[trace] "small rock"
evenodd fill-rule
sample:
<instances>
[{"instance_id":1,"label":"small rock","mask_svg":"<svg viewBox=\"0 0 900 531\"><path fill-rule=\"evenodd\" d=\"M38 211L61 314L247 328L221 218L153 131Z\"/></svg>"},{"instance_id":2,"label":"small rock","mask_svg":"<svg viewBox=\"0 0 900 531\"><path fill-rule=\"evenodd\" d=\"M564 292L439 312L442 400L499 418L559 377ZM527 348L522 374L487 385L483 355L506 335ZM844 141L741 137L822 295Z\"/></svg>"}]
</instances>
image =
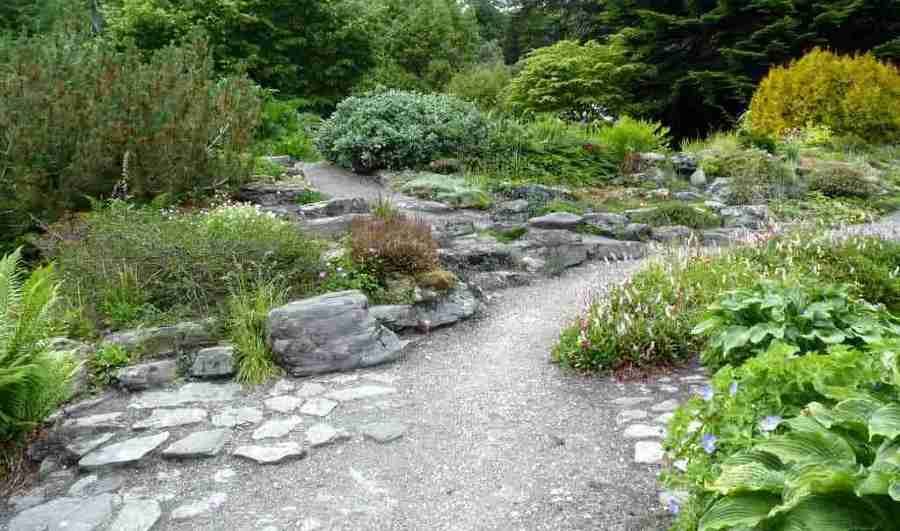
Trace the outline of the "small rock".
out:
<instances>
[{"instance_id":1,"label":"small rock","mask_svg":"<svg viewBox=\"0 0 900 531\"><path fill-rule=\"evenodd\" d=\"M619 413L616 418L616 423L619 425L625 424L636 420L640 420L645 419L648 415L647 411L639 410L626 410Z\"/></svg>"},{"instance_id":2,"label":"small rock","mask_svg":"<svg viewBox=\"0 0 900 531\"><path fill-rule=\"evenodd\" d=\"M338 404L336 401L323 398L312 398L304 403L300 410L302 414L321 417L324 417L330 414Z\"/></svg>"},{"instance_id":3,"label":"small rock","mask_svg":"<svg viewBox=\"0 0 900 531\"><path fill-rule=\"evenodd\" d=\"M690 191L682 191L673 193L673 198L680 201L687 202L694 202L703 201L705 198L705 196L699 193Z\"/></svg>"},{"instance_id":4,"label":"small rock","mask_svg":"<svg viewBox=\"0 0 900 531\"><path fill-rule=\"evenodd\" d=\"M275 419L267 421L254 431L252 438L256 440L271 438L277 438L285 436L302 424L302 419L297 416L293 416L283 419Z\"/></svg>"},{"instance_id":5,"label":"small rock","mask_svg":"<svg viewBox=\"0 0 900 531\"><path fill-rule=\"evenodd\" d=\"M214 493L206 498L192 503L183 505L178 507L171 512L171 520L182 520L194 518L211 512L225 504L228 498L227 494L223 493Z\"/></svg>"},{"instance_id":6,"label":"small rock","mask_svg":"<svg viewBox=\"0 0 900 531\"><path fill-rule=\"evenodd\" d=\"M629 223L620 230L617 236L620 239L631 241L644 241L650 238L652 233L652 229L649 225L640 223Z\"/></svg>"},{"instance_id":7,"label":"small rock","mask_svg":"<svg viewBox=\"0 0 900 531\"><path fill-rule=\"evenodd\" d=\"M692 186L701 187L705 187L707 184L707 176L702 168L698 168L691 174L690 178L690 182Z\"/></svg>"},{"instance_id":8,"label":"small rock","mask_svg":"<svg viewBox=\"0 0 900 531\"><path fill-rule=\"evenodd\" d=\"M236 449L233 455L254 461L259 464L276 464L291 460L304 458L307 452L298 444L294 442L285 442L267 446L242 446Z\"/></svg>"},{"instance_id":9,"label":"small rock","mask_svg":"<svg viewBox=\"0 0 900 531\"><path fill-rule=\"evenodd\" d=\"M217 455L221 452L229 437L229 431L224 429L202 431L194 433L176 442L163 451L162 456L169 458L185 458L212 457Z\"/></svg>"},{"instance_id":10,"label":"small rock","mask_svg":"<svg viewBox=\"0 0 900 531\"><path fill-rule=\"evenodd\" d=\"M288 395L270 398L264 402L264 403L267 408L281 413L289 413L300 407L303 403L303 399Z\"/></svg>"},{"instance_id":11,"label":"small rock","mask_svg":"<svg viewBox=\"0 0 900 531\"><path fill-rule=\"evenodd\" d=\"M204 349L199 351L195 356L191 369L191 376L198 378L220 378L233 376L235 372L234 347L230 346L219 346Z\"/></svg>"},{"instance_id":12,"label":"small rock","mask_svg":"<svg viewBox=\"0 0 900 531\"><path fill-rule=\"evenodd\" d=\"M391 387L372 385L363 385L356 387L331 392L325 397L340 402L345 402L371 398L397 393L395 388Z\"/></svg>"},{"instance_id":13,"label":"small rock","mask_svg":"<svg viewBox=\"0 0 900 531\"><path fill-rule=\"evenodd\" d=\"M135 430L162 429L193 424L205 421L207 417L207 413L205 410L196 408L188 408L186 409L160 409L154 410L151 416L147 419L135 423L131 428Z\"/></svg>"},{"instance_id":14,"label":"small rock","mask_svg":"<svg viewBox=\"0 0 900 531\"><path fill-rule=\"evenodd\" d=\"M116 374L116 380L120 386L132 392L144 390L157 387L162 387L175 381L177 377L177 364L175 360L164 360L154 362L146 363L120 369Z\"/></svg>"},{"instance_id":15,"label":"small rock","mask_svg":"<svg viewBox=\"0 0 900 531\"><path fill-rule=\"evenodd\" d=\"M690 228L683 226L663 226L653 228L651 238L655 241L663 243L677 243L689 240L692 236L693 232Z\"/></svg>"},{"instance_id":16,"label":"small rock","mask_svg":"<svg viewBox=\"0 0 900 531\"><path fill-rule=\"evenodd\" d=\"M319 423L312 426L307 430L306 437L310 447L315 448L324 446L349 439L350 435L343 430L338 430L329 424L323 423Z\"/></svg>"},{"instance_id":17,"label":"small rock","mask_svg":"<svg viewBox=\"0 0 900 531\"><path fill-rule=\"evenodd\" d=\"M365 425L362 429L363 435L368 438L380 443L387 443L398 439L402 437L406 431L406 426L401 423L393 421L387 422L378 422Z\"/></svg>"},{"instance_id":18,"label":"small rock","mask_svg":"<svg viewBox=\"0 0 900 531\"><path fill-rule=\"evenodd\" d=\"M232 428L238 426L255 424L261 422L263 418L263 412L258 409L247 407L239 408L227 408L217 415L213 416L212 422L215 426Z\"/></svg>"},{"instance_id":19,"label":"small rock","mask_svg":"<svg viewBox=\"0 0 900 531\"><path fill-rule=\"evenodd\" d=\"M656 464L661 462L664 456L664 451L661 443L653 441L640 441L635 444L634 459L635 463L648 464Z\"/></svg>"},{"instance_id":20,"label":"small rock","mask_svg":"<svg viewBox=\"0 0 900 531\"><path fill-rule=\"evenodd\" d=\"M529 201L525 199L517 199L499 203L496 207L496 211L499 215L522 214L528 212L530 205Z\"/></svg>"},{"instance_id":21,"label":"small rock","mask_svg":"<svg viewBox=\"0 0 900 531\"><path fill-rule=\"evenodd\" d=\"M154 527L161 517L162 513L159 503L154 500L141 499L127 502L123 507L116 518L108 529L110 531L148 531Z\"/></svg>"},{"instance_id":22,"label":"small rock","mask_svg":"<svg viewBox=\"0 0 900 531\"><path fill-rule=\"evenodd\" d=\"M237 475L235 471L230 468L226 468L216 472L213 477L213 481L217 483L224 483L229 481Z\"/></svg>"},{"instance_id":23,"label":"small rock","mask_svg":"<svg viewBox=\"0 0 900 531\"><path fill-rule=\"evenodd\" d=\"M679 403L676 399L670 399L663 402L657 404L651 407L651 410L657 412L668 412L673 411L679 407Z\"/></svg>"},{"instance_id":24,"label":"small rock","mask_svg":"<svg viewBox=\"0 0 900 531\"><path fill-rule=\"evenodd\" d=\"M641 424L636 424L627 427L623 434L624 438L633 439L658 438L663 438L665 435L665 428L658 426L653 426Z\"/></svg>"},{"instance_id":25,"label":"small rock","mask_svg":"<svg viewBox=\"0 0 900 531\"><path fill-rule=\"evenodd\" d=\"M85 470L93 470L111 466L127 465L138 461L164 443L170 436L167 431L153 436L135 438L104 447L89 454L79 461L79 467Z\"/></svg>"}]
</instances>

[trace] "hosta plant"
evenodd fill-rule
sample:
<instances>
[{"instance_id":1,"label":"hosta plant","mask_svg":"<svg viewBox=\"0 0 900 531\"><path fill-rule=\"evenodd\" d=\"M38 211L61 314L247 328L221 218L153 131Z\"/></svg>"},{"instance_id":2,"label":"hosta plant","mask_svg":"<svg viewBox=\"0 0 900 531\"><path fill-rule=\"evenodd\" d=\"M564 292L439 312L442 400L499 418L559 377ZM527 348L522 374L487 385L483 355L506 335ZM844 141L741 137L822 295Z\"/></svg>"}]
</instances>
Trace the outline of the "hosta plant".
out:
<instances>
[{"instance_id":1,"label":"hosta plant","mask_svg":"<svg viewBox=\"0 0 900 531\"><path fill-rule=\"evenodd\" d=\"M794 285L763 281L750 288L731 291L709 307L704 320L694 328L693 333L710 335L711 339L702 357L705 366L715 369L725 364L738 365L748 358L766 350L773 341L780 340L796 346L800 354L822 350L830 345L844 344L862 346L900 335L900 326L895 318L878 307L852 298L845 287L833 285Z\"/></svg>"},{"instance_id":2,"label":"hosta plant","mask_svg":"<svg viewBox=\"0 0 900 531\"><path fill-rule=\"evenodd\" d=\"M716 497L699 520L698 531L737 529L841 531L848 530L894 530L900 514L900 368L897 351L890 350L882 354L883 377L862 388L819 388L827 400L809 403L798 416L772 423L773 434L763 438L749 450L736 453L722 463L720 475L706 487Z\"/></svg>"}]
</instances>

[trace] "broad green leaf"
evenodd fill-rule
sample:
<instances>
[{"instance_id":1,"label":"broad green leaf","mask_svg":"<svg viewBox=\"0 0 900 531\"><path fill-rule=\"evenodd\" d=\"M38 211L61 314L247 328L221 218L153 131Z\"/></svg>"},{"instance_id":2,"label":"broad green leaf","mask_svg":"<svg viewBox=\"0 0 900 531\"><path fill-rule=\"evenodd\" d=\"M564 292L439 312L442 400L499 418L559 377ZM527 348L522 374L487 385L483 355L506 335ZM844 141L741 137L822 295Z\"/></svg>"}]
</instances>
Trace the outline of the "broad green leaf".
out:
<instances>
[{"instance_id":1,"label":"broad green leaf","mask_svg":"<svg viewBox=\"0 0 900 531\"><path fill-rule=\"evenodd\" d=\"M825 427L815 418L812 416L803 415L791 418L781 423L786 425L796 432L819 432L823 431Z\"/></svg>"},{"instance_id":2,"label":"broad green leaf","mask_svg":"<svg viewBox=\"0 0 900 531\"><path fill-rule=\"evenodd\" d=\"M714 491L724 495L729 495L738 493L760 491L770 492L774 494L780 494L784 488L785 482L785 472L770 469L760 463L749 463L735 466L723 466L720 476L709 488Z\"/></svg>"},{"instance_id":3,"label":"broad green leaf","mask_svg":"<svg viewBox=\"0 0 900 531\"><path fill-rule=\"evenodd\" d=\"M872 415L869 421L869 428L870 438L879 435L891 440L900 435L900 404L890 404L875 411Z\"/></svg>"},{"instance_id":4,"label":"broad green leaf","mask_svg":"<svg viewBox=\"0 0 900 531\"><path fill-rule=\"evenodd\" d=\"M767 518L769 511L777 505L780 499L778 496L761 493L750 493L720 498L704 513L699 522L698 531L705 531L728 530L741 526L752 527Z\"/></svg>"},{"instance_id":5,"label":"broad green leaf","mask_svg":"<svg viewBox=\"0 0 900 531\"><path fill-rule=\"evenodd\" d=\"M705 333L711 329L713 329L719 326L721 322L718 318L711 318L713 319L708 319L698 324L693 328L691 333L694 335L700 335Z\"/></svg>"},{"instance_id":6,"label":"broad green leaf","mask_svg":"<svg viewBox=\"0 0 900 531\"><path fill-rule=\"evenodd\" d=\"M812 496L806 498L782 515L778 526L772 528L778 531L875 531L889 529L887 522L882 521L883 517L882 512L876 507L860 498L848 496Z\"/></svg>"},{"instance_id":7,"label":"broad green leaf","mask_svg":"<svg viewBox=\"0 0 900 531\"><path fill-rule=\"evenodd\" d=\"M857 486L856 493L861 496L866 495L888 495L892 484L896 482L900 482L900 467L895 466L887 463L877 463L868 468L868 474L862 482Z\"/></svg>"},{"instance_id":8,"label":"broad green leaf","mask_svg":"<svg viewBox=\"0 0 900 531\"><path fill-rule=\"evenodd\" d=\"M851 446L841 437L823 429L819 431L810 431L794 432L772 438L757 445L755 449L775 454L783 463L800 463L819 460L824 461L835 461L851 463L856 463L856 457Z\"/></svg>"},{"instance_id":9,"label":"broad green leaf","mask_svg":"<svg viewBox=\"0 0 900 531\"><path fill-rule=\"evenodd\" d=\"M900 502L900 480L891 483L888 492L889 496L895 501Z\"/></svg>"},{"instance_id":10,"label":"broad green leaf","mask_svg":"<svg viewBox=\"0 0 900 531\"><path fill-rule=\"evenodd\" d=\"M722 334L722 341L723 353L727 354L736 348L742 347L748 343L750 336L750 330L744 327L738 326L731 326Z\"/></svg>"},{"instance_id":11,"label":"broad green leaf","mask_svg":"<svg viewBox=\"0 0 900 531\"><path fill-rule=\"evenodd\" d=\"M724 461L722 466L737 466L754 463L762 465L771 470L783 470L784 466L777 457L769 453L751 449L746 451L738 452L729 457Z\"/></svg>"},{"instance_id":12,"label":"broad green leaf","mask_svg":"<svg viewBox=\"0 0 900 531\"><path fill-rule=\"evenodd\" d=\"M834 408L834 412L844 419L851 421L867 424L872 416L883 404L871 398L852 398L838 403Z\"/></svg>"},{"instance_id":13,"label":"broad green leaf","mask_svg":"<svg viewBox=\"0 0 900 531\"><path fill-rule=\"evenodd\" d=\"M858 465L839 462L814 462L796 467L786 475L782 508L790 508L797 505L803 499L813 495L830 494L852 494L865 476Z\"/></svg>"},{"instance_id":14,"label":"broad green leaf","mask_svg":"<svg viewBox=\"0 0 900 531\"><path fill-rule=\"evenodd\" d=\"M750 342L754 344L758 344L763 341L770 336L781 340L784 336L784 327L771 324L772 323L759 323L750 328Z\"/></svg>"}]
</instances>

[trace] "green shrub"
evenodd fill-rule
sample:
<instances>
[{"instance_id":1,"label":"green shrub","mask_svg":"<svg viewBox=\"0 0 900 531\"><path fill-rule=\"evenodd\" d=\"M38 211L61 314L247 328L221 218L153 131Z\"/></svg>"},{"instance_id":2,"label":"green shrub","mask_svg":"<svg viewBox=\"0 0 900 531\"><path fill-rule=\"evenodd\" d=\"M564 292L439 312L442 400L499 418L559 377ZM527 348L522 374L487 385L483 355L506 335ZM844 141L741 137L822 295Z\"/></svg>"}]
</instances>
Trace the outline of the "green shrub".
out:
<instances>
[{"instance_id":1,"label":"green shrub","mask_svg":"<svg viewBox=\"0 0 900 531\"><path fill-rule=\"evenodd\" d=\"M600 148L608 159L616 165L622 164L628 154L635 153L666 151L669 143L669 129L658 122L645 121L623 116L613 124L599 129L597 137Z\"/></svg>"},{"instance_id":2,"label":"green shrub","mask_svg":"<svg viewBox=\"0 0 900 531\"><path fill-rule=\"evenodd\" d=\"M441 157L471 154L482 149L488 134L488 123L474 105L449 96L398 91L387 91L348 98L339 104L334 114L319 127L316 145L320 153L329 160L357 172L368 173L381 168L399 169L419 166Z\"/></svg>"},{"instance_id":3,"label":"green shrub","mask_svg":"<svg viewBox=\"0 0 900 531\"><path fill-rule=\"evenodd\" d=\"M810 191L818 192L828 197L855 197L866 199L876 194L879 190L876 179L872 175L872 168L867 169L861 166L844 163L822 161L817 163L811 170L807 178Z\"/></svg>"},{"instance_id":4,"label":"green shrub","mask_svg":"<svg viewBox=\"0 0 900 531\"><path fill-rule=\"evenodd\" d=\"M226 204L205 212L181 213L137 207L121 201L112 201L89 214L70 240L60 242L52 251L67 282L64 292L68 298L80 298L88 314L102 322L109 322L114 315L108 313L113 306L148 309L163 316L173 311L181 316L208 315L228 296L235 281L244 276L263 278L289 286L293 296L313 291L321 246L301 235L293 224L250 206Z\"/></svg>"},{"instance_id":5,"label":"green shrub","mask_svg":"<svg viewBox=\"0 0 900 531\"><path fill-rule=\"evenodd\" d=\"M308 189L296 195L296 203L299 205L305 205L324 201L328 199L328 196L317 190Z\"/></svg>"},{"instance_id":6,"label":"green shrub","mask_svg":"<svg viewBox=\"0 0 900 531\"><path fill-rule=\"evenodd\" d=\"M556 212L572 213L573 214L581 215L585 213L585 209L582 205L569 201L556 199L544 204L537 212L538 215L543 215Z\"/></svg>"},{"instance_id":7,"label":"green shrub","mask_svg":"<svg viewBox=\"0 0 900 531\"><path fill-rule=\"evenodd\" d=\"M689 205L679 202L671 202L654 206L645 211L637 213L631 217L634 223L642 223L654 226L664 226L679 225L697 229L703 229L721 226L721 219L715 214L703 208Z\"/></svg>"},{"instance_id":8,"label":"green shrub","mask_svg":"<svg viewBox=\"0 0 900 531\"><path fill-rule=\"evenodd\" d=\"M95 389L104 389L114 382L116 372L120 369L129 365L132 361L131 356L127 350L120 345L108 344L103 344L98 347L90 361L89 366L91 377L91 383Z\"/></svg>"},{"instance_id":9,"label":"green shrub","mask_svg":"<svg viewBox=\"0 0 900 531\"><path fill-rule=\"evenodd\" d=\"M265 280L251 283L244 279L239 279L227 300L227 332L229 340L235 348L237 372L236 380L242 383L254 385L260 384L279 374L279 370L266 343L265 328L266 319L270 310L287 302L289 290L278 285L276 281Z\"/></svg>"},{"instance_id":10,"label":"green shrub","mask_svg":"<svg viewBox=\"0 0 900 531\"><path fill-rule=\"evenodd\" d=\"M509 67L501 63L478 65L454 75L451 79L447 88L449 94L464 100L474 103L481 109L486 111L503 108L504 103L505 91L512 78Z\"/></svg>"},{"instance_id":11,"label":"green shrub","mask_svg":"<svg viewBox=\"0 0 900 531\"><path fill-rule=\"evenodd\" d=\"M106 197L116 194L147 202L163 194L176 198L237 186L250 173L252 160L243 154L250 145L259 110L258 89L248 79L235 77L220 79L214 74L206 43L197 40L181 48L164 48L145 61L133 47L117 48L101 40L82 42L81 37L64 34L19 37L0 51L0 128L4 133L0 171L8 185L0 187L0 204L14 203L17 209L52 222L63 209L87 207L87 197Z\"/></svg>"},{"instance_id":12,"label":"green shrub","mask_svg":"<svg viewBox=\"0 0 900 531\"><path fill-rule=\"evenodd\" d=\"M827 127L836 134L854 136L876 142L893 142L900 136L900 71L893 65L877 61L872 55L840 56L827 51L816 49L785 67L772 68L754 93L750 108L752 130L773 135L780 135L790 130L810 125Z\"/></svg>"},{"instance_id":13,"label":"green shrub","mask_svg":"<svg viewBox=\"0 0 900 531\"><path fill-rule=\"evenodd\" d=\"M832 227L838 227L871 222L886 212L880 210L877 205L867 201L863 203L843 198L830 198L819 192L809 192L801 199L786 199L769 202L770 211L778 221L809 221ZM892 212L897 209L888 209Z\"/></svg>"},{"instance_id":14,"label":"green shrub","mask_svg":"<svg viewBox=\"0 0 900 531\"><path fill-rule=\"evenodd\" d=\"M70 394L69 384L75 368L69 355L49 352L47 341L57 330L52 316L57 300L58 285L52 267L37 269L26 275L21 264L19 250L0 259L0 441L5 442L14 439L35 427Z\"/></svg>"},{"instance_id":15,"label":"green shrub","mask_svg":"<svg viewBox=\"0 0 900 531\"><path fill-rule=\"evenodd\" d=\"M768 348L773 341L782 341L797 347L798 355L823 350L828 346L842 344L859 347L900 335L900 328L895 319L881 309L862 301L852 300L846 287L831 285L816 285L805 287L763 281L750 288L735 290L727 293L707 310L702 321L693 330L693 334L704 334L712 339L701 357L706 368L715 370L727 364L736 366Z\"/></svg>"},{"instance_id":16,"label":"green shrub","mask_svg":"<svg viewBox=\"0 0 900 531\"><path fill-rule=\"evenodd\" d=\"M651 366L681 361L696 354L706 343L690 332L700 322L705 309L727 291L750 287L761 279L800 279L807 282L847 284L851 296L895 309L900 307L900 280L893 271L900 266L900 243L885 241L875 238L857 238L835 241L800 233L749 246L723 250L712 256L690 250L673 250L654 261L624 284L612 288L606 297L594 302L586 314L564 330L554 351L554 358L563 364L582 370L609 370L624 366Z\"/></svg>"},{"instance_id":17,"label":"green shrub","mask_svg":"<svg viewBox=\"0 0 900 531\"><path fill-rule=\"evenodd\" d=\"M621 111L624 100L623 84L630 79L634 69L628 67L622 47L615 43L607 45L591 41L583 44L570 40L563 40L553 45L534 50L525 59L522 69L513 80L509 88L509 102L512 107L522 111L545 112L578 112L598 107L616 112Z\"/></svg>"},{"instance_id":18,"label":"green shrub","mask_svg":"<svg viewBox=\"0 0 900 531\"><path fill-rule=\"evenodd\" d=\"M270 99L265 102L262 108L260 125L256 133L257 140L254 149L255 153L266 155L289 155L297 160L314 162L320 158L314 145L314 132L321 122L321 118L314 114L299 112L299 108L306 104L305 100L294 99L285 101Z\"/></svg>"}]
</instances>

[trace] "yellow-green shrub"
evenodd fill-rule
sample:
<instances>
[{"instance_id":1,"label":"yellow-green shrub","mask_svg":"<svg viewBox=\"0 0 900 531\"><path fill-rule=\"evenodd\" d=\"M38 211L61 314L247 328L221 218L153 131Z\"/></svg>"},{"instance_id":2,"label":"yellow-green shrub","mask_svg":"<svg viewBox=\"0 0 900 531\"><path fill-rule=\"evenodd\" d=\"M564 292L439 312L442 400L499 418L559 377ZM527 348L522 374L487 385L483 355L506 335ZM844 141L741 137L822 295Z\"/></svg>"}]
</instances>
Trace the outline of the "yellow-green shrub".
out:
<instances>
[{"instance_id":1,"label":"yellow-green shrub","mask_svg":"<svg viewBox=\"0 0 900 531\"><path fill-rule=\"evenodd\" d=\"M760 133L780 135L790 130L808 125L825 125L836 133L857 136L873 142L896 141L900 136L900 70L893 66L876 60L872 55L840 56L824 50L816 49L786 67L774 67L761 83L753 97L750 108L752 129Z\"/></svg>"}]
</instances>

